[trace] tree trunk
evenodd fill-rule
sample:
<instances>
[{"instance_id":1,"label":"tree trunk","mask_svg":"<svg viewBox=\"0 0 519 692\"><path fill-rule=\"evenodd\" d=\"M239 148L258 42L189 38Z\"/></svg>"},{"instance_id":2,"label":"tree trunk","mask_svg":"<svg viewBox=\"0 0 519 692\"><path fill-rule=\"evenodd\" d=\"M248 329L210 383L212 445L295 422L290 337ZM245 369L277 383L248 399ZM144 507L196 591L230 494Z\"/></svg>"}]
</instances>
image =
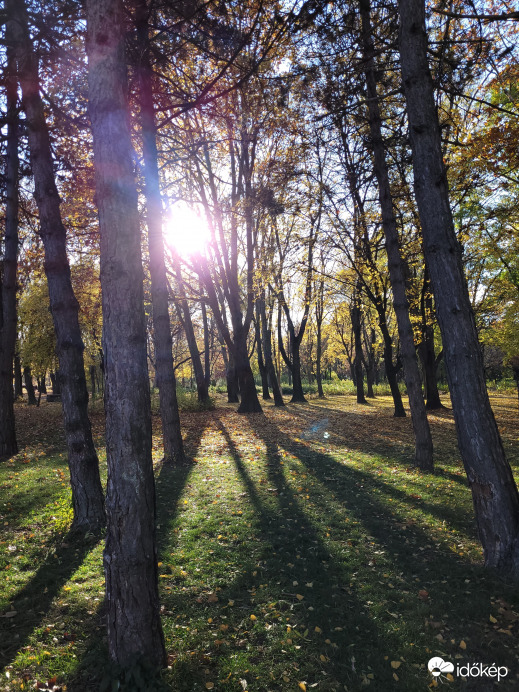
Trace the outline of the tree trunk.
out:
<instances>
[{"instance_id":1,"label":"tree trunk","mask_svg":"<svg viewBox=\"0 0 519 692\"><path fill-rule=\"evenodd\" d=\"M397 321L400 344L400 353L402 360L415 440L415 465L423 471L432 471L434 467L433 460L433 445L422 392L422 385L414 341L413 329L409 313L409 303L406 295L404 262L400 252L398 233L395 217L384 142L382 135L382 123L377 92L375 54L372 37L370 0L360 0L360 7L362 27L362 43L366 80L370 135L370 142L373 154L375 175L377 180L382 217L382 226L385 238L389 272L393 296L393 304Z\"/></svg>"},{"instance_id":2,"label":"tree trunk","mask_svg":"<svg viewBox=\"0 0 519 692\"><path fill-rule=\"evenodd\" d=\"M501 574L519 575L519 497L512 473L506 458L486 389L483 366L475 323L463 270L460 245L456 237L450 206L447 178L443 162L440 129L434 98L433 84L427 60L427 36L425 26L425 10L423 0L399 0L401 68L409 122L409 134L412 148L415 191L423 234L425 258L429 269L444 350L444 358L455 419L459 445L472 493L477 524L487 566L498 568Z\"/></svg>"},{"instance_id":3,"label":"tree trunk","mask_svg":"<svg viewBox=\"0 0 519 692\"><path fill-rule=\"evenodd\" d=\"M23 370L23 374L25 387L27 392L28 402L29 405L36 405L37 403L33 381L33 378L30 366L26 366Z\"/></svg>"},{"instance_id":4,"label":"tree trunk","mask_svg":"<svg viewBox=\"0 0 519 692\"><path fill-rule=\"evenodd\" d=\"M257 394L254 378L250 364L247 348L247 335L244 330L235 331L234 338L235 349L234 360L236 375L238 380L241 400L238 409L238 413L261 413L262 409Z\"/></svg>"},{"instance_id":5,"label":"tree trunk","mask_svg":"<svg viewBox=\"0 0 519 692\"><path fill-rule=\"evenodd\" d=\"M16 290L18 250L18 176L19 172L17 92L16 63L11 44L12 22L8 22L6 29L7 57L7 67L4 73L4 81L6 89L7 127L7 140L5 160L5 196L6 194L4 248L2 262L3 268L0 280L0 453L0 459L12 457L18 450L15 429L13 381L13 363L15 352L17 329Z\"/></svg>"},{"instance_id":6,"label":"tree trunk","mask_svg":"<svg viewBox=\"0 0 519 692\"><path fill-rule=\"evenodd\" d=\"M15 351L14 360L14 399L16 400L23 396L23 385L22 374L21 363L19 355Z\"/></svg>"},{"instance_id":7,"label":"tree trunk","mask_svg":"<svg viewBox=\"0 0 519 692\"><path fill-rule=\"evenodd\" d=\"M369 337L366 330L364 334L364 340L366 348L366 361L365 365L367 385L367 392L366 394L367 398L375 398L373 387L376 379L376 360L374 350L374 344L376 340L375 330L371 328L371 333Z\"/></svg>"},{"instance_id":8,"label":"tree trunk","mask_svg":"<svg viewBox=\"0 0 519 692\"><path fill-rule=\"evenodd\" d=\"M271 398L269 390L267 368L264 360L261 335L260 324L259 309L257 308L256 320L254 324L256 341L257 357L258 367L262 384L262 396L263 400L270 400Z\"/></svg>"},{"instance_id":9,"label":"tree trunk","mask_svg":"<svg viewBox=\"0 0 519 692\"><path fill-rule=\"evenodd\" d=\"M356 304L351 308L351 320L354 337L355 350L354 365L357 403L362 404L367 404L367 403L364 393L364 387L362 367L362 349L361 326L361 311L359 306ZM357 303L357 299L353 300Z\"/></svg>"},{"instance_id":10,"label":"tree trunk","mask_svg":"<svg viewBox=\"0 0 519 692\"><path fill-rule=\"evenodd\" d=\"M259 308L259 316L261 328L261 336L263 347L265 362L270 385L272 389L275 406L285 406L283 399L278 378L275 369L272 354L272 332L267 319L264 294L263 293L258 302Z\"/></svg>"},{"instance_id":11,"label":"tree trunk","mask_svg":"<svg viewBox=\"0 0 519 692\"><path fill-rule=\"evenodd\" d=\"M240 400L239 395L239 383L235 366L235 359L231 352L229 352L227 357L226 374L226 382L228 403L239 403ZM223 350L226 347L222 347Z\"/></svg>"},{"instance_id":12,"label":"tree trunk","mask_svg":"<svg viewBox=\"0 0 519 692\"><path fill-rule=\"evenodd\" d=\"M92 399L95 399L96 395L96 366L94 365L90 365L89 370L91 385L91 391Z\"/></svg>"},{"instance_id":13,"label":"tree trunk","mask_svg":"<svg viewBox=\"0 0 519 692\"><path fill-rule=\"evenodd\" d=\"M519 399L519 356L513 356L510 360L510 364L512 368L514 380L515 380L517 389L518 397L518 401Z\"/></svg>"},{"instance_id":14,"label":"tree trunk","mask_svg":"<svg viewBox=\"0 0 519 692\"><path fill-rule=\"evenodd\" d=\"M49 373L51 381L53 395L57 396L61 396L60 375L59 371Z\"/></svg>"},{"instance_id":15,"label":"tree trunk","mask_svg":"<svg viewBox=\"0 0 519 692\"><path fill-rule=\"evenodd\" d=\"M210 346L210 336L206 305L202 296L201 306L203 329L204 353L204 374L205 386L207 394L207 398L209 398L208 392L211 381L211 369Z\"/></svg>"},{"instance_id":16,"label":"tree trunk","mask_svg":"<svg viewBox=\"0 0 519 692\"><path fill-rule=\"evenodd\" d=\"M34 194L39 211L40 233L44 247L44 268L48 284L50 305L56 337L56 348L59 362L63 411L74 515L73 529L97 532L105 524L104 501L97 456L93 441L87 407L88 397L83 356L84 349L78 318L79 306L72 288L66 245L66 232L61 219L59 194L55 182L50 141L41 98L36 56L33 52L28 28L26 7L23 0L6 0L5 5L13 25L13 34L23 105L26 115L29 146L35 190Z\"/></svg>"},{"instance_id":17,"label":"tree trunk","mask_svg":"<svg viewBox=\"0 0 519 692\"><path fill-rule=\"evenodd\" d=\"M181 464L185 461L176 390L176 381L173 362L171 327L169 313L169 295L164 253L164 244L162 230L163 209L160 189L156 127L154 111L154 100L152 82L153 74L149 58L148 11L146 0L135 0L138 50L140 61L137 67L143 154L148 236L149 264L151 283L152 312L156 378L159 394L160 409L163 433L164 459L166 463Z\"/></svg>"},{"instance_id":18,"label":"tree trunk","mask_svg":"<svg viewBox=\"0 0 519 692\"><path fill-rule=\"evenodd\" d=\"M160 668L165 662L165 651L159 611L157 560L155 529L155 492L151 450L151 420L146 331L144 308L139 219L129 126L125 53L125 12L120 0L87 0L87 46L89 70L89 110L93 133L96 197L99 213L106 421L108 484L106 501L108 522L104 561L106 590L109 655L113 662L123 667L129 667L141 661Z\"/></svg>"},{"instance_id":19,"label":"tree trunk","mask_svg":"<svg viewBox=\"0 0 519 692\"><path fill-rule=\"evenodd\" d=\"M300 340L294 337L292 341L292 388L293 392L291 400L291 403L304 403L307 401L305 397L302 384L300 352Z\"/></svg>"},{"instance_id":20,"label":"tree trunk","mask_svg":"<svg viewBox=\"0 0 519 692\"><path fill-rule=\"evenodd\" d=\"M316 376L318 391L318 397L321 399L325 398L324 393L322 382L321 362L322 358L322 322L319 320L317 320L316 331Z\"/></svg>"},{"instance_id":21,"label":"tree trunk","mask_svg":"<svg viewBox=\"0 0 519 692\"><path fill-rule=\"evenodd\" d=\"M433 320L435 320L432 295L430 291L430 276L426 265L425 267L421 301L422 339L418 347L418 352L423 366L426 400L426 410L434 410L443 408L440 397L437 380L437 370L442 357L442 352L437 356L435 353Z\"/></svg>"},{"instance_id":22,"label":"tree trunk","mask_svg":"<svg viewBox=\"0 0 519 692\"><path fill-rule=\"evenodd\" d=\"M179 262L174 259L174 267L180 294L180 299L175 302L180 320L182 324L188 345L197 388L198 402L207 402L209 397L207 383L203 368L197 343L190 311L185 291L185 287Z\"/></svg>"},{"instance_id":23,"label":"tree trunk","mask_svg":"<svg viewBox=\"0 0 519 692\"><path fill-rule=\"evenodd\" d=\"M37 382L38 390L40 394L47 394L46 383L46 375L44 374L37 378Z\"/></svg>"},{"instance_id":24,"label":"tree trunk","mask_svg":"<svg viewBox=\"0 0 519 692\"><path fill-rule=\"evenodd\" d=\"M384 349L383 353L385 370L386 377L388 381L394 404L394 417L406 417L406 413L402 401L402 397L398 386L397 375L398 370L393 361L393 342L385 319L385 315L379 312L379 324L382 334L384 345Z\"/></svg>"}]
</instances>

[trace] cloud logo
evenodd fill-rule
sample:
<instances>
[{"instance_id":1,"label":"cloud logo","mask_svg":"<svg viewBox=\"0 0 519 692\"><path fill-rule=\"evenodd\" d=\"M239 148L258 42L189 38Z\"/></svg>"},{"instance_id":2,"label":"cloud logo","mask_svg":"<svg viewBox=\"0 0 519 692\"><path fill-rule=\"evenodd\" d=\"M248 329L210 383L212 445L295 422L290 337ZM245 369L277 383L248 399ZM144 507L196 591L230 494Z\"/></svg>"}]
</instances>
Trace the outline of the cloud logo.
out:
<instances>
[{"instance_id":1,"label":"cloud logo","mask_svg":"<svg viewBox=\"0 0 519 692\"><path fill-rule=\"evenodd\" d=\"M453 663L444 661L441 657L434 657L429 660L428 665L428 670L434 677L438 677L443 674L451 673L454 671L454 667Z\"/></svg>"}]
</instances>

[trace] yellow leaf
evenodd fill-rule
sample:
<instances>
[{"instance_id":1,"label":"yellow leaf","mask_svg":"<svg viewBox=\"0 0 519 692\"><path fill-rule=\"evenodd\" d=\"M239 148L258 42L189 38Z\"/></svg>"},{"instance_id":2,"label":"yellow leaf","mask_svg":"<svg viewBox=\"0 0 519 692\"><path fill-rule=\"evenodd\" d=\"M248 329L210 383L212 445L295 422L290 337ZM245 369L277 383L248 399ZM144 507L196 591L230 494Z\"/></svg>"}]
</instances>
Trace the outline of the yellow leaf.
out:
<instances>
[{"instance_id":1,"label":"yellow leaf","mask_svg":"<svg viewBox=\"0 0 519 692\"><path fill-rule=\"evenodd\" d=\"M465 650L467 648L466 645L466 644L464 640L461 640L459 646L461 649Z\"/></svg>"},{"instance_id":2,"label":"yellow leaf","mask_svg":"<svg viewBox=\"0 0 519 692\"><path fill-rule=\"evenodd\" d=\"M320 627L316 626L314 631L317 633L321 633L322 631L322 629Z\"/></svg>"},{"instance_id":3,"label":"yellow leaf","mask_svg":"<svg viewBox=\"0 0 519 692\"><path fill-rule=\"evenodd\" d=\"M304 596L300 594L296 594L296 598L300 601L304 599Z\"/></svg>"},{"instance_id":4,"label":"yellow leaf","mask_svg":"<svg viewBox=\"0 0 519 692\"><path fill-rule=\"evenodd\" d=\"M489 619L491 623L495 624L496 622L497 624L497 619L495 618L491 615L490 615Z\"/></svg>"},{"instance_id":5,"label":"yellow leaf","mask_svg":"<svg viewBox=\"0 0 519 692\"><path fill-rule=\"evenodd\" d=\"M452 682L454 681L454 678L452 674L450 673L449 672L446 676L449 681Z\"/></svg>"},{"instance_id":6,"label":"yellow leaf","mask_svg":"<svg viewBox=\"0 0 519 692\"><path fill-rule=\"evenodd\" d=\"M212 623L213 621L214 620L210 617L209 619L208 617L208 623Z\"/></svg>"},{"instance_id":7,"label":"yellow leaf","mask_svg":"<svg viewBox=\"0 0 519 692\"><path fill-rule=\"evenodd\" d=\"M322 653L320 656L321 663L322 662L326 662L327 660L326 655L325 657Z\"/></svg>"},{"instance_id":8,"label":"yellow leaf","mask_svg":"<svg viewBox=\"0 0 519 692\"><path fill-rule=\"evenodd\" d=\"M290 680L290 678L285 675L282 676L282 677L285 682L289 682Z\"/></svg>"},{"instance_id":9,"label":"yellow leaf","mask_svg":"<svg viewBox=\"0 0 519 692\"><path fill-rule=\"evenodd\" d=\"M206 682L205 685L206 689L210 690L214 688L214 683L212 682Z\"/></svg>"},{"instance_id":10,"label":"yellow leaf","mask_svg":"<svg viewBox=\"0 0 519 692\"><path fill-rule=\"evenodd\" d=\"M234 606L234 600L229 600L228 602L228 606Z\"/></svg>"},{"instance_id":11,"label":"yellow leaf","mask_svg":"<svg viewBox=\"0 0 519 692\"><path fill-rule=\"evenodd\" d=\"M395 681L399 681L399 678L397 674L395 673L393 673L393 679L394 677Z\"/></svg>"},{"instance_id":12,"label":"yellow leaf","mask_svg":"<svg viewBox=\"0 0 519 692\"><path fill-rule=\"evenodd\" d=\"M394 669L398 669L401 665L401 661L391 661L391 667Z\"/></svg>"},{"instance_id":13,"label":"yellow leaf","mask_svg":"<svg viewBox=\"0 0 519 692\"><path fill-rule=\"evenodd\" d=\"M306 686L305 682L299 682L298 687L304 692L306 692Z\"/></svg>"},{"instance_id":14,"label":"yellow leaf","mask_svg":"<svg viewBox=\"0 0 519 692\"><path fill-rule=\"evenodd\" d=\"M250 617L251 620L253 621L257 620L257 617L253 614L251 614Z\"/></svg>"}]
</instances>

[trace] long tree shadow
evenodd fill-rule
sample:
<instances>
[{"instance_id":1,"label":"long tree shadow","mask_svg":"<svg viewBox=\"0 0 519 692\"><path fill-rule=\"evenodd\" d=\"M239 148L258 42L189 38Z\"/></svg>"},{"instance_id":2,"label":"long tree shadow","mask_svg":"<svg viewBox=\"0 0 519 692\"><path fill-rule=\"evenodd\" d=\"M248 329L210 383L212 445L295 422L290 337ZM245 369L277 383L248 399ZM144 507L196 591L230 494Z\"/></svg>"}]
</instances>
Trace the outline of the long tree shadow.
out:
<instances>
[{"instance_id":1,"label":"long tree shadow","mask_svg":"<svg viewBox=\"0 0 519 692\"><path fill-rule=\"evenodd\" d=\"M26 644L32 632L40 625L54 600L63 586L82 563L87 555L98 543L98 539L90 539L76 533L69 533L55 551L51 551L32 579L11 600L12 612L17 612L15 617L0 620L0 665L3 667L13 662L19 652Z\"/></svg>"},{"instance_id":2,"label":"long tree shadow","mask_svg":"<svg viewBox=\"0 0 519 692\"><path fill-rule=\"evenodd\" d=\"M273 497L262 497L225 425L222 421L221 428L232 457L258 517L260 537L264 544L264 557L260 565L261 579L277 580L279 587L279 609L290 617L291 626L298 632L315 637L312 633L325 631L325 636L333 637L335 648L326 658L325 674L329 685L326 689L334 689L334 685L345 684L361 685L361 676L376 668L378 681L388 690L392 682L378 661L366 656L363 652L374 645L381 651L388 650L389 642L378 629L353 590L346 586L352 577L351 565L340 564L324 543L320 534L311 522L285 479L279 445L273 440L263 435L267 450L267 474L269 487L266 492L274 493ZM229 590L229 597L251 583L242 584L239 580ZM263 424L255 425L255 416L249 416L252 428L264 433ZM307 673L316 675L311 663Z\"/></svg>"},{"instance_id":3,"label":"long tree shadow","mask_svg":"<svg viewBox=\"0 0 519 692\"><path fill-rule=\"evenodd\" d=\"M327 432L328 442L342 448L391 459L392 463L411 468L414 463L414 441L410 419L392 419L382 415L377 416L375 431L371 419L354 411L344 411L318 404L308 403L304 408L300 405L291 412L300 422L300 434L303 438L317 442L323 440L322 432ZM434 453L436 465L434 475L444 476L462 485L468 485L459 456L452 413L444 416L453 426L445 441L445 430L441 430L434 420L430 421L433 435ZM447 459L452 466L453 458L458 460L461 474L453 473L441 467ZM371 424L367 433L366 429L367 423Z\"/></svg>"},{"instance_id":4,"label":"long tree shadow","mask_svg":"<svg viewBox=\"0 0 519 692\"><path fill-rule=\"evenodd\" d=\"M517 600L517 594L512 587L479 565L474 565L433 540L421 526L407 522L405 513L390 509L380 501L373 491L380 488L380 482L370 474L337 462L331 455L318 451L290 438L271 421L267 426L257 428L268 449L273 440L279 440L282 447L297 458L334 499L349 510L390 557L394 564L402 566L400 589L404 612L406 600L418 598L421 589L436 620L447 620L445 632L456 632L457 622L448 619L449 611L456 613L460 623L473 623L470 655L476 660L488 660L492 655L514 670L517 661L499 646L499 642L485 634L491 596L504 592L510 600ZM401 500L402 491L388 486L384 491ZM458 637L468 636L466 630L456 633ZM452 514L445 513L446 521L452 520ZM434 511L441 518L441 506ZM451 655L458 653L453 645ZM456 524L462 525L464 521L460 520ZM409 574L409 564L413 568Z\"/></svg>"},{"instance_id":5,"label":"long tree shadow","mask_svg":"<svg viewBox=\"0 0 519 692\"><path fill-rule=\"evenodd\" d=\"M209 414L199 418L194 415L189 426L183 425L187 430L184 440L184 449L187 463L179 466L163 464L158 471L155 482L156 497L157 551L159 559L166 547L171 547L171 524L175 521L178 511L180 498L193 467L194 459L199 448L202 438L211 418ZM68 692L89 692L93 689L97 689L103 680L113 682L109 679L113 673L104 641L104 631L103 608L93 617L89 627L90 635L84 645L84 654L79 661L72 678L67 681ZM150 680L150 692L154 689L154 683Z\"/></svg>"}]
</instances>

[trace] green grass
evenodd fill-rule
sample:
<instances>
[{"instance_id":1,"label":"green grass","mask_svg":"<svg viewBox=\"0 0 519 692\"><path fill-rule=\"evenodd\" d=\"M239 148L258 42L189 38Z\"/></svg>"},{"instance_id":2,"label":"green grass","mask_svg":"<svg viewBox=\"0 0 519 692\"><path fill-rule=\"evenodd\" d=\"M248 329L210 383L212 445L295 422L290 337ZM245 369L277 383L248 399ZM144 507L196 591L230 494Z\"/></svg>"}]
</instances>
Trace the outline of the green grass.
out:
<instances>
[{"instance_id":1,"label":"green grass","mask_svg":"<svg viewBox=\"0 0 519 692\"><path fill-rule=\"evenodd\" d=\"M519 598L516 587L483 569L470 496L456 450L452 415L446 410L431 415L438 470L435 475L420 475L411 467L412 441L410 420L392 419L390 399L380 398L360 407L348 396L278 409L267 406L264 415L238 416L232 406L182 416L191 466L173 471L156 464L160 590L168 666L161 678L162 689L189 692L199 690L365 690L425 690L432 683L425 664L435 654L455 663L478 662L508 666L512 673L499 684L505 689L517 688L517 646ZM0 466L2 497L3 534L0 549L2 603L0 625L3 672L0 676L0 690L31 689L37 681L54 681L74 692L99 689L110 674L104 642L102 544L67 536L70 514L65 459L57 441L35 447L27 432L27 445L16 458ZM516 465L519 458L516 400L498 395L492 399L510 460ZM447 689L464 689L458 678Z\"/></svg>"}]
</instances>

